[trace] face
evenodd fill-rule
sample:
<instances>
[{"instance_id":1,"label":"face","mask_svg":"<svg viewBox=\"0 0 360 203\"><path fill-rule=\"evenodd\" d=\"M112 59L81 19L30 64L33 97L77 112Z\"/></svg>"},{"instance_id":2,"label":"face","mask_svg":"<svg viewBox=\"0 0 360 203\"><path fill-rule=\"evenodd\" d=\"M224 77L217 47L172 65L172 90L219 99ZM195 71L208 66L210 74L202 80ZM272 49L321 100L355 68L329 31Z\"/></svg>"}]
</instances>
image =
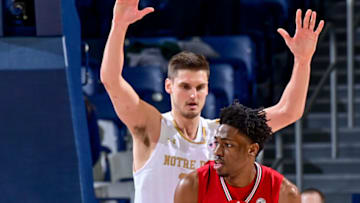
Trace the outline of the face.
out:
<instances>
[{"instance_id":1,"label":"face","mask_svg":"<svg viewBox=\"0 0 360 203\"><path fill-rule=\"evenodd\" d=\"M224 177L236 175L238 171L240 171L249 164L253 166L257 152L259 148L257 144L252 142L249 138L230 125L222 124L218 129L215 136L215 149L214 153L215 157L215 163L214 168L217 172L219 176L223 176Z\"/></svg>"},{"instance_id":2,"label":"face","mask_svg":"<svg viewBox=\"0 0 360 203\"><path fill-rule=\"evenodd\" d=\"M322 203L322 201L320 195L318 193L312 192L314 193L307 193L301 194L301 202L304 203Z\"/></svg>"},{"instance_id":3,"label":"face","mask_svg":"<svg viewBox=\"0 0 360 203\"><path fill-rule=\"evenodd\" d=\"M200 115L202 109L205 103L205 100L208 93L208 77L206 71L202 70L197 71L187 70L179 70L176 76L172 79L167 79L165 86L166 91L171 95L171 101L173 110L179 113L184 117L190 119Z\"/></svg>"}]
</instances>

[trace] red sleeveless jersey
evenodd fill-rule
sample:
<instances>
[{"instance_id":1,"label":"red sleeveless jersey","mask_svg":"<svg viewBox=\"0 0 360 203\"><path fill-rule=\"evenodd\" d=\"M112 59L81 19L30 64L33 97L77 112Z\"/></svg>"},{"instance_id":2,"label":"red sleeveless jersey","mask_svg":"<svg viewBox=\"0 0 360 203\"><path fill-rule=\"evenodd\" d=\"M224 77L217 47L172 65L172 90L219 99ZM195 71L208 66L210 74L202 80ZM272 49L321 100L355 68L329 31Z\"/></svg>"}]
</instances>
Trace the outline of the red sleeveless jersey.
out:
<instances>
[{"instance_id":1,"label":"red sleeveless jersey","mask_svg":"<svg viewBox=\"0 0 360 203\"><path fill-rule=\"evenodd\" d=\"M283 175L272 169L268 167L255 163L255 165L257 168L257 174L252 183L247 186L240 188L231 186L225 183L224 179L218 176L217 171L213 168L214 164L214 161L209 161L207 164L197 170L199 183L198 198L198 203L223 203L227 202L236 203L278 203L279 197L280 187L283 179Z\"/></svg>"}]
</instances>

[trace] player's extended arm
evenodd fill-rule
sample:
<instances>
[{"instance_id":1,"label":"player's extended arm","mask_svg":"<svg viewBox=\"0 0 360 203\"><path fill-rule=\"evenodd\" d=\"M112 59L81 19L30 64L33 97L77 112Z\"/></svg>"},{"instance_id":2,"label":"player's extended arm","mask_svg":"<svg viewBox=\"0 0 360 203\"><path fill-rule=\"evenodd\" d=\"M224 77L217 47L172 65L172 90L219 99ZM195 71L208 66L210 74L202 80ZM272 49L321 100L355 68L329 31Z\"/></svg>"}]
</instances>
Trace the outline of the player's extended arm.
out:
<instances>
[{"instance_id":1,"label":"player's extended arm","mask_svg":"<svg viewBox=\"0 0 360 203\"><path fill-rule=\"evenodd\" d=\"M174 199L174 203L197 203L198 201L198 180L197 171L195 171L187 175L182 179L180 181L176 189Z\"/></svg>"},{"instance_id":2,"label":"player's extended arm","mask_svg":"<svg viewBox=\"0 0 360 203\"><path fill-rule=\"evenodd\" d=\"M312 58L315 52L319 35L323 28L324 24L323 20L320 21L315 31L314 30L316 22L316 12L308 9L302 22L301 11L299 8L296 14L296 31L294 36L290 37L287 31L281 28L278 31L285 41L286 44L294 56L294 63L292 75L290 80L284 91L280 100L276 105L265 109L268 120L269 118L268 124L274 132L298 120L303 115L310 78L310 66Z\"/></svg>"},{"instance_id":3,"label":"player's extended arm","mask_svg":"<svg viewBox=\"0 0 360 203\"><path fill-rule=\"evenodd\" d=\"M279 200L278 202L281 203L300 203L301 201L301 196L299 192L297 187L295 185L285 178L284 178L281 185L280 189Z\"/></svg>"},{"instance_id":4,"label":"player's extended arm","mask_svg":"<svg viewBox=\"0 0 360 203\"><path fill-rule=\"evenodd\" d=\"M161 115L157 109L143 101L139 97L132 87L126 82L122 76L122 71L124 63L124 45L125 35L129 25L139 20L149 13L153 12L154 8L146 8L142 10L138 10L138 4L139 0L116 0L113 12L113 17L111 30L106 44L101 69L101 79L110 97L116 112L119 117L126 125L131 132L134 142L134 170L141 168L146 162L150 156L154 147L156 144L160 135Z\"/></svg>"},{"instance_id":5,"label":"player's extended arm","mask_svg":"<svg viewBox=\"0 0 360 203\"><path fill-rule=\"evenodd\" d=\"M139 97L130 85L126 82L122 76L122 71L124 63L124 45L125 35L129 25L139 20L155 9L151 8L146 8L142 10L138 10L138 0L116 0L116 1L113 11L113 16L112 25L106 45L101 67L101 80L109 94L117 114L124 123L131 129L132 127L145 125L146 120L147 118L146 113L153 110L147 110L151 109L150 105L146 104Z\"/></svg>"}]
</instances>

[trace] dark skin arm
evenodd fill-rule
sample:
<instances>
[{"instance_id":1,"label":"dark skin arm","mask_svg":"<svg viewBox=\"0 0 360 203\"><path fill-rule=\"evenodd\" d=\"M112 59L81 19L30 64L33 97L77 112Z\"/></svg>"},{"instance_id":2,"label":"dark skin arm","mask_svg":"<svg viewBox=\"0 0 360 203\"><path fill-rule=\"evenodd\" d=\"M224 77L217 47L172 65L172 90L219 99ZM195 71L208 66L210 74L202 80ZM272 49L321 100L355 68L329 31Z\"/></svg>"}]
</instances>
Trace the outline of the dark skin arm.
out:
<instances>
[{"instance_id":1,"label":"dark skin arm","mask_svg":"<svg viewBox=\"0 0 360 203\"><path fill-rule=\"evenodd\" d=\"M175 193L174 199L174 203L197 203L198 201L198 180L197 171L195 171L187 175L181 180L177 186Z\"/></svg>"},{"instance_id":2,"label":"dark skin arm","mask_svg":"<svg viewBox=\"0 0 360 203\"><path fill-rule=\"evenodd\" d=\"M281 185L279 199L278 203L301 203L301 197L297 187L287 179L285 178L284 178Z\"/></svg>"}]
</instances>

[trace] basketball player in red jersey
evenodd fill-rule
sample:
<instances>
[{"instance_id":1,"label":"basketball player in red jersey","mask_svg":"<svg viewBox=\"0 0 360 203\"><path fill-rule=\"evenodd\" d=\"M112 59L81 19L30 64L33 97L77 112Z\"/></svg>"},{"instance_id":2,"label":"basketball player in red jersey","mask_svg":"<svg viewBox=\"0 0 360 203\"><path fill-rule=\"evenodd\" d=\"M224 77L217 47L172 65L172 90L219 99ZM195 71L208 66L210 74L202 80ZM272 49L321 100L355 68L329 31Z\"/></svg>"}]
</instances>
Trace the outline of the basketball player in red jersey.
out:
<instances>
[{"instance_id":1,"label":"basketball player in red jersey","mask_svg":"<svg viewBox=\"0 0 360 203\"><path fill-rule=\"evenodd\" d=\"M261 109L250 109L238 103L235 103L221 110L220 121L220 125L214 137L215 148L214 153L215 157L215 161L209 161L206 165L191 173L181 180L177 187L175 194L175 203L222 203L226 202L241 203L300 203L301 199L297 187L275 170L259 164L255 162L255 158L264 147L264 143L272 134L271 128L267 124L265 112Z\"/></svg>"}]
</instances>

